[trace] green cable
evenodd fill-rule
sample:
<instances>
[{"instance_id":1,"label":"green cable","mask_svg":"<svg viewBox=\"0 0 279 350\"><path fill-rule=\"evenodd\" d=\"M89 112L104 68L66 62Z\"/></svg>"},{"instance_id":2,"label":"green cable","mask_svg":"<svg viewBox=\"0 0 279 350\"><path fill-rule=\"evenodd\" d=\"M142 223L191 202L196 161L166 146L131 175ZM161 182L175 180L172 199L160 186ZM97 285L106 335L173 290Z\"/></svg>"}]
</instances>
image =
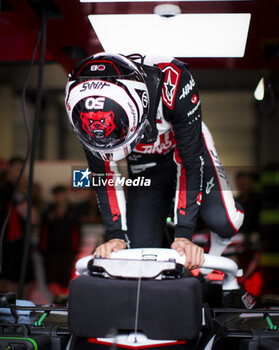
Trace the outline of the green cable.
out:
<instances>
[{"instance_id":1,"label":"green cable","mask_svg":"<svg viewBox=\"0 0 279 350\"><path fill-rule=\"evenodd\" d=\"M30 341L33 345L34 346L34 350L38 350L38 345L34 339L30 338L14 337L2 337L1 335L0 339L6 339L10 341L17 340L26 340ZM9 347L8 348L9 350Z\"/></svg>"},{"instance_id":2,"label":"green cable","mask_svg":"<svg viewBox=\"0 0 279 350\"><path fill-rule=\"evenodd\" d=\"M271 330L277 330L277 326L273 324L273 323L268 313L266 313L265 312L264 317L266 320Z\"/></svg>"},{"instance_id":3,"label":"green cable","mask_svg":"<svg viewBox=\"0 0 279 350\"><path fill-rule=\"evenodd\" d=\"M34 326L38 327L42 326L42 323L43 321L49 313L49 311L45 311L47 312L44 312L40 319L34 323Z\"/></svg>"}]
</instances>

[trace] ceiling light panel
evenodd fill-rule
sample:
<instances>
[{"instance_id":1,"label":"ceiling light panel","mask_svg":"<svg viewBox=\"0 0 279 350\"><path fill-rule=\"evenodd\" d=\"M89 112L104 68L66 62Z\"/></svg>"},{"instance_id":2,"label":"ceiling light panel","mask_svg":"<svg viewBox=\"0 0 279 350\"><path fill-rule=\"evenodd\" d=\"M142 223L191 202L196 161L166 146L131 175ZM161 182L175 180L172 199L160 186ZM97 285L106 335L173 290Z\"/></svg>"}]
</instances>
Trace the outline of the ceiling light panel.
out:
<instances>
[{"instance_id":1,"label":"ceiling light panel","mask_svg":"<svg viewBox=\"0 0 279 350\"><path fill-rule=\"evenodd\" d=\"M138 52L142 54L157 55L171 55L177 57L243 57L245 53L245 50L249 28L251 14L247 13L235 13L231 14L227 13L219 14L180 14L168 18L152 14L144 14L126 15L122 14L104 15L88 15L89 19L105 51L126 54Z\"/></svg>"}]
</instances>

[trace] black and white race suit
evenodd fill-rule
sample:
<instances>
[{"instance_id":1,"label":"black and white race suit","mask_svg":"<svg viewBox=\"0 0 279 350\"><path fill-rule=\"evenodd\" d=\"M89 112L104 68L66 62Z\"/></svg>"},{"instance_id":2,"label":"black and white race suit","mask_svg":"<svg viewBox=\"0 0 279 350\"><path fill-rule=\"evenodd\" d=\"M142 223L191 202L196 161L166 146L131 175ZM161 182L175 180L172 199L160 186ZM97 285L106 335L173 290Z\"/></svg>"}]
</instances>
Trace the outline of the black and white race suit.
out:
<instances>
[{"instance_id":1,"label":"black and white race suit","mask_svg":"<svg viewBox=\"0 0 279 350\"><path fill-rule=\"evenodd\" d=\"M201 104L197 86L185 63L173 58L156 59L147 57L143 63L147 66L155 66L161 69L164 74L159 103L155 117L158 134L156 141L151 143L139 143L127 158L129 178L135 181L131 185L127 181L125 193L121 181L116 182L119 173L116 163L98 159L86 150L86 154L91 172L102 177L103 183L95 181L98 201L106 229L107 239L119 238L124 239L129 238L132 247L161 247L162 239L166 218L169 214L172 205L175 225L174 236L191 239L199 213L210 229L223 237L228 238L238 231L242 223L244 214L237 208L224 171L214 146L214 142L208 129L202 121Z\"/></svg>"}]
</instances>

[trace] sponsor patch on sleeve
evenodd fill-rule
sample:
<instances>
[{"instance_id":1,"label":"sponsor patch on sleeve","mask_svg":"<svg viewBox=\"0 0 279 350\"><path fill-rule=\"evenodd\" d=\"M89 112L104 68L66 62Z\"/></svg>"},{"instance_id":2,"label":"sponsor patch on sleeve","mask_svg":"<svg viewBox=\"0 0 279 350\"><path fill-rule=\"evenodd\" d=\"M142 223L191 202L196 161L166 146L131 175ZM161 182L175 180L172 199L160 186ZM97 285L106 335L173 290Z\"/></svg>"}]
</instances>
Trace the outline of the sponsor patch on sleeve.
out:
<instances>
[{"instance_id":1,"label":"sponsor patch on sleeve","mask_svg":"<svg viewBox=\"0 0 279 350\"><path fill-rule=\"evenodd\" d=\"M165 74L165 78L164 80L162 94L162 98L165 104L172 110L174 106L174 102L181 73L181 71L178 67L171 63L161 63L157 65L162 69L162 70Z\"/></svg>"}]
</instances>

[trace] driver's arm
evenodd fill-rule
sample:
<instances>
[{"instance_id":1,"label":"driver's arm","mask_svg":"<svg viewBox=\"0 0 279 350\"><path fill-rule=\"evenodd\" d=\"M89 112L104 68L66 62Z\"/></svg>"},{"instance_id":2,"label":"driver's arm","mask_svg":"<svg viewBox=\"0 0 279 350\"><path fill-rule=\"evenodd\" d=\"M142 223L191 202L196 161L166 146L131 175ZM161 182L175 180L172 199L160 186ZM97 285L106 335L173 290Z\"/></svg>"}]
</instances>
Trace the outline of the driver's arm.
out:
<instances>
[{"instance_id":1,"label":"driver's arm","mask_svg":"<svg viewBox=\"0 0 279 350\"><path fill-rule=\"evenodd\" d=\"M193 269L201 266L204 261L204 250L192 242L192 234L195 228L200 205L201 204L202 188L203 164L201 123L201 109L199 95L196 83L185 65L178 60L174 59L171 64L171 72L175 71L178 78L175 86L172 86L174 90L172 97L173 101L164 101L164 114L171 123L173 128L176 143L175 156L175 160L177 164L177 183L174 213L175 232L174 233L175 238L171 247L176 250L182 255L186 255L185 267L188 269ZM164 89L167 89L168 84L164 84ZM167 95L167 91L165 91L165 96ZM167 70L167 77L169 73Z\"/></svg>"},{"instance_id":2,"label":"driver's arm","mask_svg":"<svg viewBox=\"0 0 279 350\"><path fill-rule=\"evenodd\" d=\"M118 175L118 170L115 162L104 161L95 157L93 154L85 149L85 153L87 157L88 163L93 176L96 176L96 187L95 187L97 196L98 204L104 223L106 230L106 242L97 247L93 256L97 255L108 258L110 257L111 252L115 252L121 249L126 249L128 242L126 216L126 202L123 189L119 183L117 188L111 185L106 181Z\"/></svg>"}]
</instances>

